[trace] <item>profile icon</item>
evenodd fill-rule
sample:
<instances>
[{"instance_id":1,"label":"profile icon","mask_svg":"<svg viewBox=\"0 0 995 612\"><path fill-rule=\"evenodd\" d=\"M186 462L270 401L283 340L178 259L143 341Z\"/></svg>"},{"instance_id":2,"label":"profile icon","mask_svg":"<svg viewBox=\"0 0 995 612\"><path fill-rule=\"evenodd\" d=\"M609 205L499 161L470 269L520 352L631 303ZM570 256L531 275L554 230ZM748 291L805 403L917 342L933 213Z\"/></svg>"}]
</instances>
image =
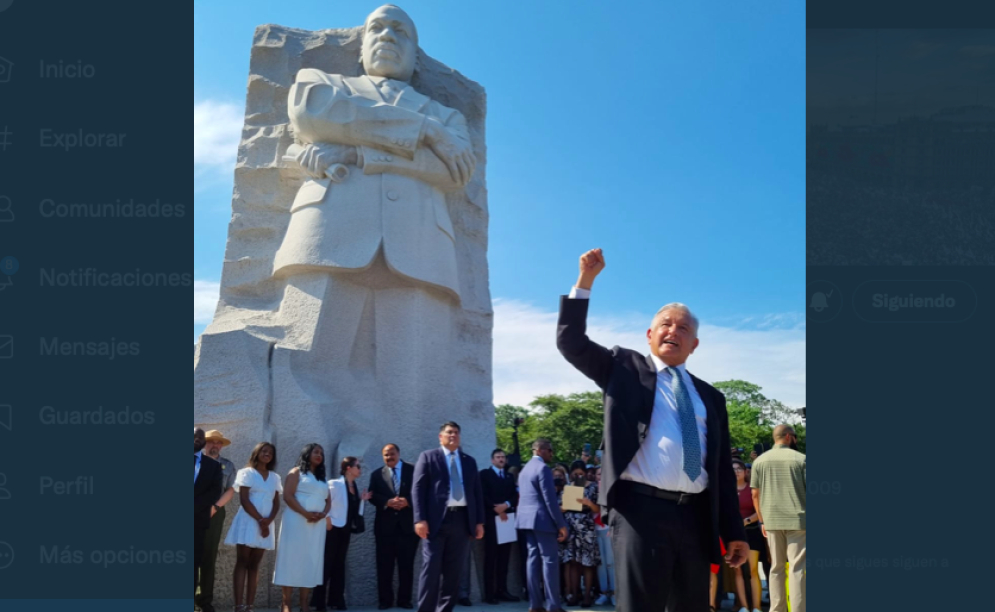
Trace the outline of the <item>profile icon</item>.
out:
<instances>
[{"instance_id":1,"label":"profile icon","mask_svg":"<svg viewBox=\"0 0 995 612\"><path fill-rule=\"evenodd\" d=\"M15 219L14 213L12 209L12 202L8 196L0 196L0 222L13 222Z\"/></svg>"}]
</instances>

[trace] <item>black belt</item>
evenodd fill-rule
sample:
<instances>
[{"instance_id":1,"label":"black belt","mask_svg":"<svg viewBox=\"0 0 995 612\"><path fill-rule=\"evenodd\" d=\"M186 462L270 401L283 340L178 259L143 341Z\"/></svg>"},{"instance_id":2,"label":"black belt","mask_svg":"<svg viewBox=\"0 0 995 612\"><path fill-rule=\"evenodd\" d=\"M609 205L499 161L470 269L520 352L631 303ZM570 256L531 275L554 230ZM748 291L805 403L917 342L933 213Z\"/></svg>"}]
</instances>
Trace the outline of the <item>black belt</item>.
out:
<instances>
[{"instance_id":1,"label":"black belt","mask_svg":"<svg viewBox=\"0 0 995 612\"><path fill-rule=\"evenodd\" d=\"M466 511L468 507L464 506L448 506L447 508L447 512L462 511Z\"/></svg>"},{"instance_id":2,"label":"black belt","mask_svg":"<svg viewBox=\"0 0 995 612\"><path fill-rule=\"evenodd\" d=\"M679 505L687 504L695 501L699 494L673 492L664 490L648 485L629 481L628 485L631 490L636 493L647 496L676 502Z\"/></svg>"}]
</instances>

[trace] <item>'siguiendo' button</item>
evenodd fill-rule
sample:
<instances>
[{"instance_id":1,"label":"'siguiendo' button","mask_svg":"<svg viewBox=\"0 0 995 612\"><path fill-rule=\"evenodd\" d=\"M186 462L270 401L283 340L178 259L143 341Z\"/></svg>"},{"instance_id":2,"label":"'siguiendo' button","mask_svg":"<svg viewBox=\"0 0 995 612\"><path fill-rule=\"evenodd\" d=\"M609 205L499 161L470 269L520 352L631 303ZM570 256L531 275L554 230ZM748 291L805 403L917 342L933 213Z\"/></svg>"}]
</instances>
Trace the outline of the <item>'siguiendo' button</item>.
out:
<instances>
[{"instance_id":1,"label":"'siguiendo' button","mask_svg":"<svg viewBox=\"0 0 995 612\"><path fill-rule=\"evenodd\" d=\"M976 311L978 298L973 288L965 282L957 280L873 280L864 282L855 289L852 300L855 314L864 320L874 322L958 322L968 320Z\"/></svg>"}]
</instances>

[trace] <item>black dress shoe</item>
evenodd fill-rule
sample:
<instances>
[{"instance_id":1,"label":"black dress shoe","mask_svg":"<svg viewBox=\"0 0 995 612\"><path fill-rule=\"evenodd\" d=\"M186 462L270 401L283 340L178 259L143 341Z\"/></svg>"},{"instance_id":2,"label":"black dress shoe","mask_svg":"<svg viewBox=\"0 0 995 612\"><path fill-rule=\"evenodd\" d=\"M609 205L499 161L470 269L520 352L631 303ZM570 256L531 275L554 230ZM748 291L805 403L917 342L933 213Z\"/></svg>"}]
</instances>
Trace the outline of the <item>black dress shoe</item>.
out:
<instances>
[{"instance_id":1,"label":"black dress shoe","mask_svg":"<svg viewBox=\"0 0 995 612\"><path fill-rule=\"evenodd\" d=\"M470 607L473 605L470 599L468 598L460 598L458 601L459 604L466 607Z\"/></svg>"},{"instance_id":2,"label":"black dress shoe","mask_svg":"<svg viewBox=\"0 0 995 612\"><path fill-rule=\"evenodd\" d=\"M402 603L397 606L403 609L414 609L414 606L410 603Z\"/></svg>"},{"instance_id":3,"label":"black dress shoe","mask_svg":"<svg viewBox=\"0 0 995 612\"><path fill-rule=\"evenodd\" d=\"M492 605L499 605L500 601L496 598L488 598L490 599L485 599L484 602L485 603Z\"/></svg>"},{"instance_id":4,"label":"black dress shoe","mask_svg":"<svg viewBox=\"0 0 995 612\"><path fill-rule=\"evenodd\" d=\"M498 599L501 601L510 602L519 602L520 600L519 598L514 596L506 592L498 595Z\"/></svg>"},{"instance_id":5,"label":"black dress shoe","mask_svg":"<svg viewBox=\"0 0 995 612\"><path fill-rule=\"evenodd\" d=\"M386 604L379 604L378 609L379 610L386 610L391 608L393 606Z\"/></svg>"}]
</instances>

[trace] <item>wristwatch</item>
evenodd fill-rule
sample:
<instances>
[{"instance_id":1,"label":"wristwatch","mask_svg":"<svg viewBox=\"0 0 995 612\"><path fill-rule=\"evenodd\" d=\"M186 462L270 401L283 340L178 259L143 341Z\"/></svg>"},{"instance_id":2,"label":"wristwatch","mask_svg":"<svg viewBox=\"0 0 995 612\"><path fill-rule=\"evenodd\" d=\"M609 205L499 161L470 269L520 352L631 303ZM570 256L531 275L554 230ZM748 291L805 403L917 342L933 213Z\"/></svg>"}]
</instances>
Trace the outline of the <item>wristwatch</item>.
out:
<instances>
[{"instance_id":1,"label":"wristwatch","mask_svg":"<svg viewBox=\"0 0 995 612\"><path fill-rule=\"evenodd\" d=\"M215 510L216 511L220 511L221 507L217 506L219 505L214 504L213 506Z\"/></svg>"}]
</instances>

